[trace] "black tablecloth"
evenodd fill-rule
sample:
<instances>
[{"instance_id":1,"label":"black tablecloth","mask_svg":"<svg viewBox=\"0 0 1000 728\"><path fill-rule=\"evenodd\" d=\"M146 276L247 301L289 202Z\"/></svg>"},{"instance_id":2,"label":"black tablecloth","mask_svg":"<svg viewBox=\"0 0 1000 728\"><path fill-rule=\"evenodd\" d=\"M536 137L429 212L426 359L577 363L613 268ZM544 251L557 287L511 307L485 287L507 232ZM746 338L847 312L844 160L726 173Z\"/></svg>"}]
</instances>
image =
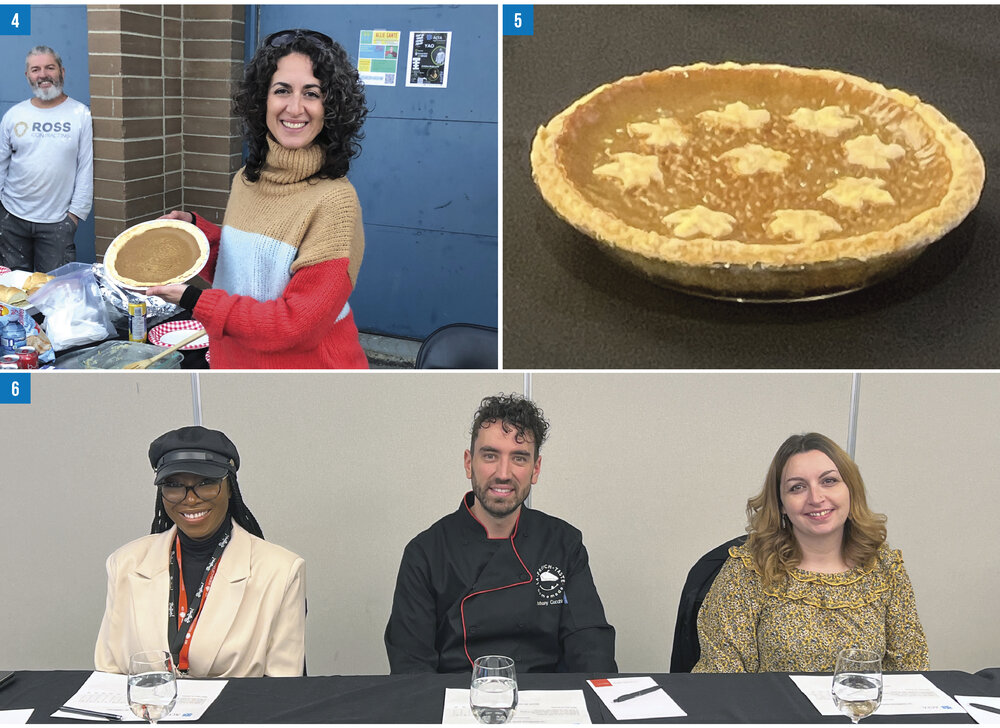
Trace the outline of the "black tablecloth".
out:
<instances>
[{"instance_id":1,"label":"black tablecloth","mask_svg":"<svg viewBox=\"0 0 1000 728\"><path fill-rule=\"evenodd\" d=\"M1000 114L1000 7L990 6L593 6L535 5L533 36L503 38L503 361L509 368L1000 368L1000 146L996 129ZM760 305L711 301L665 290L617 266L584 236L554 215L531 183L529 153L534 131L583 94L625 75L702 61L772 62L845 71L915 94L939 109L973 138L984 157L988 174L980 205L961 226L930 248L913 266L892 280L860 292L820 302Z\"/></svg>"},{"instance_id":2,"label":"black tablecloth","mask_svg":"<svg viewBox=\"0 0 1000 728\"><path fill-rule=\"evenodd\" d=\"M468 688L468 675L416 675L412 676L342 676L291 678L254 678L232 679L204 716L204 723L441 723L445 688ZM772 673L753 675L708 675L674 674L652 676L687 713L688 717L653 722L756 723L822 722L846 724L844 716L822 717L785 674ZM48 717L77 691L91 673L82 671L23 671L0 691L0 710L35 708L31 722L73 722ZM593 723L615 722L591 689L585 686L585 680L596 675L552 674L525 674L518 677L520 690L582 689ZM926 672L928 679L948 694L1000 696L1000 679L954 671ZM883 722L973 722L967 714L872 716L864 724Z\"/></svg>"}]
</instances>

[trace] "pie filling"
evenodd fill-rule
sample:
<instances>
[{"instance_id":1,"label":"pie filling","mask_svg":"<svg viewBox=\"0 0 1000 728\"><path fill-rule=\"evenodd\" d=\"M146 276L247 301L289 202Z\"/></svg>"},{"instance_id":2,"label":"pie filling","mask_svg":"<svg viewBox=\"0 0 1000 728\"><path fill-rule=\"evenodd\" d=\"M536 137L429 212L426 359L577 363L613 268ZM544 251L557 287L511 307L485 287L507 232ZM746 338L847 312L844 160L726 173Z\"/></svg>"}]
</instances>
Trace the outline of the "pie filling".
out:
<instances>
[{"instance_id":1,"label":"pie filling","mask_svg":"<svg viewBox=\"0 0 1000 728\"><path fill-rule=\"evenodd\" d=\"M681 240L708 238L746 244L812 243L887 231L940 204L948 190L953 170L944 148L918 113L883 93L857 86L838 74L805 74L773 68L752 73L734 73L732 68L703 66L682 72L653 72L614 84L581 103L565 120L561 134L555 142L555 159L585 202L608 213L630 227Z\"/></svg>"},{"instance_id":2,"label":"pie filling","mask_svg":"<svg viewBox=\"0 0 1000 728\"><path fill-rule=\"evenodd\" d=\"M182 282L196 274L207 258L207 246L180 223L173 221L157 221L145 223L125 231L113 242L104 264L116 277L127 285L142 287Z\"/></svg>"}]
</instances>

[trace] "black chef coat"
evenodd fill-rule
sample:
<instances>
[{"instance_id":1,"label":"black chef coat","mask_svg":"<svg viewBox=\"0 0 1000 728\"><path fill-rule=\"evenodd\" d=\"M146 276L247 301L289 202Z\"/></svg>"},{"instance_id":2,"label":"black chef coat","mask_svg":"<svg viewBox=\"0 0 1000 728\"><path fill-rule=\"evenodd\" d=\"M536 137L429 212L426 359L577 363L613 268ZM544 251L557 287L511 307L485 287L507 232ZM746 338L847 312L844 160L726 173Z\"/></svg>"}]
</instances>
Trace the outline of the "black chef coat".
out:
<instances>
[{"instance_id":1,"label":"black chef coat","mask_svg":"<svg viewBox=\"0 0 1000 728\"><path fill-rule=\"evenodd\" d=\"M592 576L581 532L564 521L522 506L510 538L489 539L485 528L470 511L474 496L469 492L456 512L441 519L406 545L400 567L385 642L392 673L470 671L475 657L491 654L511 656L518 672L618 672L614 657L614 628L608 624Z\"/></svg>"}]
</instances>

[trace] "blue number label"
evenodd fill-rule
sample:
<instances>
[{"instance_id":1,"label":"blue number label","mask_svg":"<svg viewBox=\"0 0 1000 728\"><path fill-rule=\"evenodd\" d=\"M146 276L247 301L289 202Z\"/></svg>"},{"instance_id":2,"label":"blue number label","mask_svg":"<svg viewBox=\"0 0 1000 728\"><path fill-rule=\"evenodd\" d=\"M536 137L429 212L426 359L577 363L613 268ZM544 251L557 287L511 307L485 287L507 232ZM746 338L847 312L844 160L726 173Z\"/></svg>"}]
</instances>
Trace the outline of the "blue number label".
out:
<instances>
[{"instance_id":1,"label":"blue number label","mask_svg":"<svg viewBox=\"0 0 1000 728\"><path fill-rule=\"evenodd\" d=\"M0 35L30 35L31 31L30 14L30 5L0 5Z\"/></svg>"},{"instance_id":2,"label":"blue number label","mask_svg":"<svg viewBox=\"0 0 1000 728\"><path fill-rule=\"evenodd\" d=\"M30 374L26 373L6 373L0 374L0 404L30 404L31 396L31 385Z\"/></svg>"},{"instance_id":3,"label":"blue number label","mask_svg":"<svg viewBox=\"0 0 1000 728\"><path fill-rule=\"evenodd\" d=\"M533 35L533 5L505 5L503 7L503 35Z\"/></svg>"}]
</instances>

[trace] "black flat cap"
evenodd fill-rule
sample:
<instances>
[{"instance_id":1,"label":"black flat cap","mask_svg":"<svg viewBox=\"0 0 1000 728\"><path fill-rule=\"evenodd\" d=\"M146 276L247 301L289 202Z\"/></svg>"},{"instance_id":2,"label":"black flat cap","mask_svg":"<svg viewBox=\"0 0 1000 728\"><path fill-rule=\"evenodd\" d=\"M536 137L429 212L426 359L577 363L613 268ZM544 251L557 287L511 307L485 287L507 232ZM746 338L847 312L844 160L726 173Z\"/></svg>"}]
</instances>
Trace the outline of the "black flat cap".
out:
<instances>
[{"instance_id":1,"label":"black flat cap","mask_svg":"<svg viewBox=\"0 0 1000 728\"><path fill-rule=\"evenodd\" d=\"M149 460L156 473L154 482L158 484L175 473L190 473L211 478L221 478L230 473L235 473L239 467L239 456L235 445L224 433L199 426L190 426L167 432L153 441L149 449Z\"/></svg>"}]
</instances>

